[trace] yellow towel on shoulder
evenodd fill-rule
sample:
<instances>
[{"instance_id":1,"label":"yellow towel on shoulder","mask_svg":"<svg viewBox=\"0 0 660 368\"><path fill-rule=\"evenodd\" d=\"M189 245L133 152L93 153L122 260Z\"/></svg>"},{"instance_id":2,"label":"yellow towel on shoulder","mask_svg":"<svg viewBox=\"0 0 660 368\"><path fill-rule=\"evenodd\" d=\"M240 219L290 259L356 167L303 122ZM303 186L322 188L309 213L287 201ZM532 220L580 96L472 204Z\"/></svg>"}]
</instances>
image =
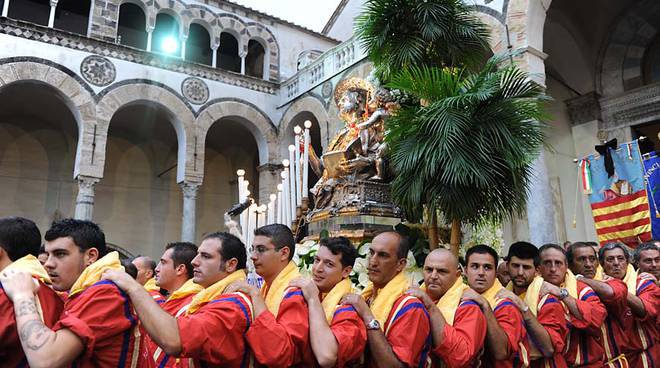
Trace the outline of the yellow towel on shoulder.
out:
<instances>
[{"instance_id":1,"label":"yellow towel on shoulder","mask_svg":"<svg viewBox=\"0 0 660 368\"><path fill-rule=\"evenodd\" d=\"M629 293L636 295L637 273L633 266L629 263L626 270L626 274L622 281L626 284ZM605 274L603 269L599 264L596 274L594 278L595 280L602 281Z\"/></svg>"},{"instance_id":2,"label":"yellow towel on shoulder","mask_svg":"<svg viewBox=\"0 0 660 368\"><path fill-rule=\"evenodd\" d=\"M327 321L330 324L333 318L336 308L341 300L345 295L353 292L353 288L350 279L347 278L341 281L334 286L333 289L324 296L321 303L326 316Z\"/></svg>"},{"instance_id":3,"label":"yellow towel on shoulder","mask_svg":"<svg viewBox=\"0 0 660 368\"><path fill-rule=\"evenodd\" d=\"M151 279L147 280L147 281L144 286L144 288L148 291L158 291L161 289L156 284L155 278L152 277Z\"/></svg>"},{"instance_id":4,"label":"yellow towel on shoulder","mask_svg":"<svg viewBox=\"0 0 660 368\"><path fill-rule=\"evenodd\" d=\"M529 308L533 315L536 316L538 312L539 307L540 295L540 291L544 281L542 277L536 276L528 287L525 293L520 295L521 298ZM511 291L513 291L513 285L510 280L506 288Z\"/></svg>"},{"instance_id":5,"label":"yellow towel on shoulder","mask_svg":"<svg viewBox=\"0 0 660 368\"><path fill-rule=\"evenodd\" d=\"M194 296L187 310L187 314L193 314L201 308L205 304L215 299L223 293L227 286L233 283L233 282L246 279L246 275L244 270L239 270L230 274L207 288L204 289Z\"/></svg>"},{"instance_id":6,"label":"yellow towel on shoulder","mask_svg":"<svg viewBox=\"0 0 660 368\"><path fill-rule=\"evenodd\" d=\"M370 304L370 308L375 317L379 322L383 330L388 317L395 302L403 293L409 289L410 285L408 278L406 276L404 271L402 271L393 278L386 286L381 289L375 290L371 281L363 291L362 295L367 301L375 295Z\"/></svg>"},{"instance_id":7,"label":"yellow towel on shoulder","mask_svg":"<svg viewBox=\"0 0 660 368\"><path fill-rule=\"evenodd\" d=\"M124 269L120 262L118 252L113 251L98 260L85 268L70 290L69 297L73 296L101 280L102 275L105 270L111 269L122 270Z\"/></svg>"},{"instance_id":8,"label":"yellow towel on shoulder","mask_svg":"<svg viewBox=\"0 0 660 368\"><path fill-rule=\"evenodd\" d=\"M483 293L481 295L485 299L487 300L492 310L493 309L497 306L497 305L501 299L497 298L496 297L497 294L503 287L497 278L495 278L493 285L487 290Z\"/></svg>"},{"instance_id":9,"label":"yellow towel on shoulder","mask_svg":"<svg viewBox=\"0 0 660 368\"><path fill-rule=\"evenodd\" d=\"M280 272L271 285L262 284L261 293L262 297L264 297L267 308L273 315L277 316L280 304L284 296L285 291L289 288L289 283L294 279L300 277L299 271L296 265L290 261L286 267Z\"/></svg>"},{"instance_id":10,"label":"yellow towel on shoulder","mask_svg":"<svg viewBox=\"0 0 660 368\"><path fill-rule=\"evenodd\" d=\"M182 298L190 295L191 294L196 294L205 289L202 286L194 283L192 279L187 280L180 288L176 290L169 296L167 300L174 300Z\"/></svg>"},{"instance_id":11,"label":"yellow towel on shoulder","mask_svg":"<svg viewBox=\"0 0 660 368\"><path fill-rule=\"evenodd\" d=\"M571 270L567 270L565 277L564 283L562 285L563 288L566 288L570 296L574 298L578 299L577 282L577 280Z\"/></svg>"},{"instance_id":12,"label":"yellow towel on shoulder","mask_svg":"<svg viewBox=\"0 0 660 368\"><path fill-rule=\"evenodd\" d=\"M438 308L442 314L445 320L449 325L453 325L454 318L456 310L461 301L462 296L464 291L469 287L463 283L462 277L458 277L454 284L447 291L438 301L436 304ZM422 290L426 290L426 287L423 283Z\"/></svg>"},{"instance_id":13,"label":"yellow towel on shoulder","mask_svg":"<svg viewBox=\"0 0 660 368\"><path fill-rule=\"evenodd\" d=\"M14 270L19 271L26 272L37 278L43 282L47 284L51 284L51 281L45 269L38 260L37 258L32 255L27 255L13 262L4 269L7 270Z\"/></svg>"}]
</instances>

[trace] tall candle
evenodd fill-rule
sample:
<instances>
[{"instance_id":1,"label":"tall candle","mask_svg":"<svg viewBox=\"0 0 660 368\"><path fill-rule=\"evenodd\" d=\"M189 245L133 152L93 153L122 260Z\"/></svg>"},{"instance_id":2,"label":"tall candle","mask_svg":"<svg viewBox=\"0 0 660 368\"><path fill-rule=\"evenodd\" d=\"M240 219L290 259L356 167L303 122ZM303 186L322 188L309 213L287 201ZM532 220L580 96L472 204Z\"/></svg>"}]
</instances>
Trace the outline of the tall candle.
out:
<instances>
[{"instance_id":1,"label":"tall candle","mask_svg":"<svg viewBox=\"0 0 660 368\"><path fill-rule=\"evenodd\" d=\"M299 207L302 203L302 178L301 167L300 146L302 137L301 136L302 130L300 126L294 126L295 138L295 147L294 154L295 158L296 174L296 203Z\"/></svg>"},{"instance_id":2,"label":"tall candle","mask_svg":"<svg viewBox=\"0 0 660 368\"><path fill-rule=\"evenodd\" d=\"M296 174L294 154L295 149L294 145L289 145L289 159L290 163L289 170L289 180L290 206L289 210L291 214L290 217L291 222L295 220L296 214ZM288 226L292 225L289 222Z\"/></svg>"},{"instance_id":3,"label":"tall candle","mask_svg":"<svg viewBox=\"0 0 660 368\"><path fill-rule=\"evenodd\" d=\"M272 224L274 223L275 215L275 204L277 199L277 195L275 194L270 194L269 199L271 200L270 201L267 206L267 224Z\"/></svg>"},{"instance_id":4,"label":"tall candle","mask_svg":"<svg viewBox=\"0 0 660 368\"><path fill-rule=\"evenodd\" d=\"M285 159L283 162L284 170L280 173L283 180L283 189L282 193L283 201L283 214L282 219L284 224L288 226L291 213L290 209L291 203L289 189L290 191L290 187L288 178L289 172L289 161Z\"/></svg>"},{"instance_id":5,"label":"tall candle","mask_svg":"<svg viewBox=\"0 0 660 368\"><path fill-rule=\"evenodd\" d=\"M244 201L244 180L245 170L241 169L239 169L236 173L238 177L238 202L241 203ZM241 231L243 231L244 225L244 217L241 212L239 216L239 223L241 227Z\"/></svg>"},{"instance_id":6,"label":"tall candle","mask_svg":"<svg viewBox=\"0 0 660 368\"><path fill-rule=\"evenodd\" d=\"M259 227L265 226L266 225L267 207L266 205L262 205L257 208L258 220Z\"/></svg>"},{"instance_id":7,"label":"tall candle","mask_svg":"<svg viewBox=\"0 0 660 368\"><path fill-rule=\"evenodd\" d=\"M282 215L283 211L282 210L283 200L282 196L283 184L281 183L277 185L278 194L277 192L277 201L276 205L277 209L277 219L276 223L280 224L284 223L282 221Z\"/></svg>"},{"instance_id":8,"label":"tall candle","mask_svg":"<svg viewBox=\"0 0 660 368\"><path fill-rule=\"evenodd\" d=\"M311 121L308 120L304 122L305 129L304 132L304 140L303 159L302 166L303 170L302 179L303 182L302 187L302 198L308 198L308 181L309 159L309 147L311 142L310 135L310 129L312 125Z\"/></svg>"}]
</instances>

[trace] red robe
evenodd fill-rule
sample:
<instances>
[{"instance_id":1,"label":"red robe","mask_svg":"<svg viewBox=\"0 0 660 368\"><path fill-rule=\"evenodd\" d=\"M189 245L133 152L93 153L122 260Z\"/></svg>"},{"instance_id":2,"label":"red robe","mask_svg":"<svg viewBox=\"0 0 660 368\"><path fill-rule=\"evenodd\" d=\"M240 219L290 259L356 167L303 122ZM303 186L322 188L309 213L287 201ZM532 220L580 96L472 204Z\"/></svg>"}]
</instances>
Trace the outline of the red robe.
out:
<instances>
[{"instance_id":1,"label":"red robe","mask_svg":"<svg viewBox=\"0 0 660 368\"><path fill-rule=\"evenodd\" d=\"M330 328L337 342L338 346L336 367L339 368L349 366L353 363L359 361L364 351L367 341L367 333L366 328L362 320L352 305L341 305L335 311L330 326Z\"/></svg>"},{"instance_id":2,"label":"red robe","mask_svg":"<svg viewBox=\"0 0 660 368\"><path fill-rule=\"evenodd\" d=\"M499 325L504 331L507 337L507 347L508 355L507 359L497 361L493 358L488 349L485 349L484 353L481 357L481 362L480 367L493 368L516 368L523 367L523 361L529 361L529 349L527 339L527 335L522 316L520 312L510 299L501 299L492 311ZM522 350L520 344L524 345Z\"/></svg>"},{"instance_id":3,"label":"red robe","mask_svg":"<svg viewBox=\"0 0 660 368\"><path fill-rule=\"evenodd\" d=\"M179 357L181 361L191 358L195 367L241 367L248 366L251 358L246 342L245 335L251 325L252 317L252 312L248 297L239 293L223 294L217 299L205 304L193 314L182 314L177 319L182 349ZM165 354L161 354L157 363L159 367L164 366L174 357Z\"/></svg>"},{"instance_id":4,"label":"red robe","mask_svg":"<svg viewBox=\"0 0 660 368\"><path fill-rule=\"evenodd\" d=\"M159 348L157 344L152 340L145 330L142 336L143 342L139 367L157 367L155 361L162 361L164 358L160 356L153 358ZM185 312L184 307L188 306L196 294L193 293L180 298L164 300L160 305L167 313L175 317L177 317ZM167 362L161 367L176 367L185 368L189 367L189 363L188 359L168 358ZM164 355L161 349L158 355Z\"/></svg>"},{"instance_id":5,"label":"red robe","mask_svg":"<svg viewBox=\"0 0 660 368\"><path fill-rule=\"evenodd\" d=\"M407 367L426 367L431 347L430 322L428 313L420 300L416 298L404 294L395 301L383 329L386 337L394 353L401 362ZM376 363L372 361L367 353L367 367L377 367Z\"/></svg>"},{"instance_id":6,"label":"red robe","mask_svg":"<svg viewBox=\"0 0 660 368\"><path fill-rule=\"evenodd\" d=\"M537 314L537 320L545 329L548 333L550 337L554 351L552 358L542 358L531 361L531 368L566 368L567 364L564 356L566 344L565 338L569 334L568 323L568 313L563 304L558 299L553 296L548 296L539 310Z\"/></svg>"},{"instance_id":7,"label":"red robe","mask_svg":"<svg viewBox=\"0 0 660 368\"><path fill-rule=\"evenodd\" d=\"M626 357L629 367L635 367L648 368L658 364L653 356L656 352L653 345L652 333L658 313L658 288L650 281L637 279L637 295L644 303L647 313L646 317L642 319L635 318L626 300L628 291L626 285L621 280L613 279L606 282L614 289L614 296L607 298L601 298L607 309L608 315L601 330L605 347L606 360L611 360L623 353Z\"/></svg>"},{"instance_id":8,"label":"red robe","mask_svg":"<svg viewBox=\"0 0 660 368\"><path fill-rule=\"evenodd\" d=\"M442 362L446 366L458 368L473 366L478 360L478 355L481 351L484 343L487 327L486 319L477 303L471 300L460 303L455 313L454 320L452 325L446 324L443 331L443 341L440 345L433 347L432 353L433 367L443 367Z\"/></svg>"},{"instance_id":9,"label":"red robe","mask_svg":"<svg viewBox=\"0 0 660 368\"><path fill-rule=\"evenodd\" d=\"M27 366L27 363L16 328L16 324L13 304L4 292L0 282L0 361L3 366L12 367ZM37 297L41 307L43 315L43 322L48 328L52 328L58 320L63 309L63 302L57 293L44 283L40 281L40 287L37 293Z\"/></svg>"},{"instance_id":10,"label":"red robe","mask_svg":"<svg viewBox=\"0 0 660 368\"><path fill-rule=\"evenodd\" d=\"M137 330L137 319L132 306L126 294L110 281L104 280L96 283L77 294L70 297L66 300L61 318L53 330L67 329L79 337L83 343L84 349L73 365L80 368L95 367L129 367L138 358L139 352L134 350L136 338L139 334Z\"/></svg>"},{"instance_id":11,"label":"red robe","mask_svg":"<svg viewBox=\"0 0 660 368\"><path fill-rule=\"evenodd\" d=\"M570 333L568 343L568 353L565 359L570 367L582 367L599 368L603 366L604 352L601 340L600 328L605 320L607 313L605 306L601 303L600 299L592 289L581 281L577 281L577 287L578 291L577 306L582 316L581 320L571 314Z\"/></svg>"},{"instance_id":12,"label":"red robe","mask_svg":"<svg viewBox=\"0 0 660 368\"><path fill-rule=\"evenodd\" d=\"M259 364L272 368L297 366L302 367L312 367L317 363L309 344L309 318L307 306L301 290L296 288L289 288L280 304L277 318L269 311L265 311L259 315L246 335L248 343L253 351L255 359Z\"/></svg>"}]
</instances>

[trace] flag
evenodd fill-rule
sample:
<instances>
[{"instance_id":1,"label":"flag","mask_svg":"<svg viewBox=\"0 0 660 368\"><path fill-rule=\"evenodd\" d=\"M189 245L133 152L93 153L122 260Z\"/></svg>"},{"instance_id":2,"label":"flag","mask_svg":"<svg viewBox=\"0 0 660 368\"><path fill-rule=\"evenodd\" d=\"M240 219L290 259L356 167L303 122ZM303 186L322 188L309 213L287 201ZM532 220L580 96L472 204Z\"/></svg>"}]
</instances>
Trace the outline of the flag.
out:
<instances>
[{"instance_id":1,"label":"flag","mask_svg":"<svg viewBox=\"0 0 660 368\"><path fill-rule=\"evenodd\" d=\"M588 175L582 175L583 179L583 188L590 187L591 191L589 195L598 241L602 244L613 241L620 241L630 246L634 247L641 242L651 240L651 219L644 175L644 169L637 141L620 145L615 149L610 149L614 165L614 175L609 177L605 168L604 156L592 155L584 159L588 162ZM590 178L590 183L584 183L584 177Z\"/></svg>"},{"instance_id":2,"label":"flag","mask_svg":"<svg viewBox=\"0 0 660 368\"><path fill-rule=\"evenodd\" d=\"M648 195L649 209L652 227L652 235L653 239L660 239L660 209L657 208L660 204L660 156L658 152L652 152L643 155L644 176L646 183L646 190Z\"/></svg>"}]
</instances>

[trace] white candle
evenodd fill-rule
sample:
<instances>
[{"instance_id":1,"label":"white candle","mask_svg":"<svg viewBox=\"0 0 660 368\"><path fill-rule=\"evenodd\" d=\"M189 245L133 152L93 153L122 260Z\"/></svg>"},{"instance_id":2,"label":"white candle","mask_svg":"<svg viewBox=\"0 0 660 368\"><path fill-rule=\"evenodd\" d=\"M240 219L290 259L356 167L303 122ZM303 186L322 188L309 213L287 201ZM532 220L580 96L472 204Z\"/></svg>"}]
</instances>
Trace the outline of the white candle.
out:
<instances>
[{"instance_id":1,"label":"white candle","mask_svg":"<svg viewBox=\"0 0 660 368\"><path fill-rule=\"evenodd\" d=\"M302 176L300 151L301 137L302 130L300 126L294 126L295 138L295 151L294 151L296 171L296 203L299 207L302 203Z\"/></svg>"},{"instance_id":2,"label":"white candle","mask_svg":"<svg viewBox=\"0 0 660 368\"><path fill-rule=\"evenodd\" d=\"M278 224L282 224L282 216L283 212L282 210L283 200L282 196L283 184L281 183L277 185L278 194L277 192L277 222Z\"/></svg>"},{"instance_id":3,"label":"white candle","mask_svg":"<svg viewBox=\"0 0 660 368\"><path fill-rule=\"evenodd\" d=\"M252 244L254 236L254 232L258 226L257 221L257 210L258 206L254 203L250 206L249 212L250 224L251 224L249 234L249 243Z\"/></svg>"},{"instance_id":4,"label":"white candle","mask_svg":"<svg viewBox=\"0 0 660 368\"><path fill-rule=\"evenodd\" d=\"M267 210L268 210L267 217L267 224L272 224L274 223L275 215L275 204L277 199L277 195L275 194L270 194L269 199L270 197L270 202L268 203Z\"/></svg>"},{"instance_id":5,"label":"white candle","mask_svg":"<svg viewBox=\"0 0 660 368\"><path fill-rule=\"evenodd\" d=\"M283 217L282 219L284 224L288 226L291 215L291 211L290 209L291 205L290 192L290 187L288 178L289 176L289 160L284 159L283 162L284 169L281 174L283 181Z\"/></svg>"},{"instance_id":6,"label":"white candle","mask_svg":"<svg viewBox=\"0 0 660 368\"><path fill-rule=\"evenodd\" d=\"M303 170L302 179L303 182L302 187L302 198L308 198L308 180L309 158L309 146L311 142L310 135L310 129L312 125L311 121L308 120L304 122L305 129L304 132L304 140L303 159L302 166Z\"/></svg>"},{"instance_id":7,"label":"white candle","mask_svg":"<svg viewBox=\"0 0 660 368\"><path fill-rule=\"evenodd\" d=\"M244 179L245 171L241 169L239 169L236 173L238 177L238 202L241 203L244 201ZM244 217L241 212L239 216L239 223L241 227L242 232L245 225L244 224Z\"/></svg>"},{"instance_id":8,"label":"white candle","mask_svg":"<svg viewBox=\"0 0 660 368\"><path fill-rule=\"evenodd\" d=\"M262 205L257 208L258 220L259 227L261 227L267 225L266 220L267 205Z\"/></svg>"},{"instance_id":9,"label":"white candle","mask_svg":"<svg viewBox=\"0 0 660 368\"><path fill-rule=\"evenodd\" d=\"M290 207L289 209L291 214L290 218L292 222L296 216L296 174L294 154L295 149L294 145L289 145L289 162L290 160L289 173L288 177L289 179Z\"/></svg>"}]
</instances>

